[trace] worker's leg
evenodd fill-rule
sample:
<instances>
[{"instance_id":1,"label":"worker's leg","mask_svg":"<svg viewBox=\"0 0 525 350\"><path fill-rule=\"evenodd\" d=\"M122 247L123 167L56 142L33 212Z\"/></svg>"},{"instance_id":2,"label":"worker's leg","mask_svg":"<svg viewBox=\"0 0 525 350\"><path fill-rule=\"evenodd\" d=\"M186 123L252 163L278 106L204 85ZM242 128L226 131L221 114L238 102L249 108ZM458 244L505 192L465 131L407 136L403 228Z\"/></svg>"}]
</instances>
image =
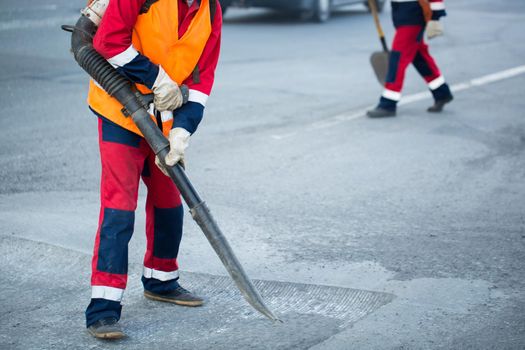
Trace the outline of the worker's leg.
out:
<instances>
[{"instance_id":1,"label":"worker's leg","mask_svg":"<svg viewBox=\"0 0 525 350\"><path fill-rule=\"evenodd\" d=\"M420 38L422 35L423 28L416 25L414 26L401 26L397 28L390 54L389 67L384 90L380 100L379 107L389 110L395 110L398 102L401 98L401 94L404 82L407 67L411 64L418 51Z\"/></svg>"},{"instance_id":2,"label":"worker's leg","mask_svg":"<svg viewBox=\"0 0 525 350\"><path fill-rule=\"evenodd\" d=\"M452 99L452 95L449 87L429 51L428 45L422 40L417 53L413 61L413 65L426 82L433 96L435 101L440 101Z\"/></svg>"},{"instance_id":3,"label":"worker's leg","mask_svg":"<svg viewBox=\"0 0 525 350\"><path fill-rule=\"evenodd\" d=\"M148 189L146 205L146 224L147 246L144 262L143 282L145 289L153 292L160 293L172 290L177 287L177 281L179 277L177 259L183 226L183 209L179 192L172 180L161 172L154 162L153 152L148 158L144 167L142 178Z\"/></svg>"},{"instance_id":4,"label":"worker's leg","mask_svg":"<svg viewBox=\"0 0 525 350\"><path fill-rule=\"evenodd\" d=\"M142 279L145 290L144 294L148 299L172 303L187 306L199 306L203 304L203 299L180 286L178 281L179 277L177 258L182 235L183 223L183 209L179 192L172 180L161 172L154 160L155 156L152 152L143 171L143 179L148 188L148 193L146 207L146 220L147 248L144 261L144 271Z\"/></svg>"},{"instance_id":5,"label":"worker's leg","mask_svg":"<svg viewBox=\"0 0 525 350\"><path fill-rule=\"evenodd\" d=\"M101 206L98 230L96 236L92 266L92 299L86 311L86 321L88 327L97 321L106 318L120 318L121 308L121 301L127 282L128 260L128 243L132 235L134 226L134 212L136 208L139 180L147 150L144 140L139 136L120 127L104 119L99 118L99 143L102 167L101 184Z\"/></svg>"}]
</instances>

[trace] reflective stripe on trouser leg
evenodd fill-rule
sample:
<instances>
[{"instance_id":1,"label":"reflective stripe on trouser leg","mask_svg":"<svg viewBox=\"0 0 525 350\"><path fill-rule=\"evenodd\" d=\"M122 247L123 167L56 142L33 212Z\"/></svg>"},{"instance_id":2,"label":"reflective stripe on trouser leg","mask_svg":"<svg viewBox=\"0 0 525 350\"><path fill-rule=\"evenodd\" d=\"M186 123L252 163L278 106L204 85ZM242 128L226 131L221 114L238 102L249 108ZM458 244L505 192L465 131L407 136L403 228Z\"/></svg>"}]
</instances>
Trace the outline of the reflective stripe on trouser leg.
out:
<instances>
[{"instance_id":1,"label":"reflective stripe on trouser leg","mask_svg":"<svg viewBox=\"0 0 525 350\"><path fill-rule=\"evenodd\" d=\"M146 224L147 246L144 262L143 283L145 289L157 293L162 293L175 289L178 285L177 281L179 277L177 259L183 228L183 209L179 191L170 178L165 176L154 163L154 154L147 158L146 164L148 171L143 171L143 180L148 189L146 204Z\"/></svg>"},{"instance_id":2,"label":"reflective stripe on trouser leg","mask_svg":"<svg viewBox=\"0 0 525 350\"><path fill-rule=\"evenodd\" d=\"M101 318L112 317L119 319L121 310L120 302L122 298L127 281L128 244L133 232L134 220L134 211L136 207L140 175L147 152L146 145L142 138L104 119L99 119L99 142L102 167L101 184L101 210L92 263L92 299L86 311L86 321L88 326Z\"/></svg>"},{"instance_id":3,"label":"reflective stripe on trouser leg","mask_svg":"<svg viewBox=\"0 0 525 350\"><path fill-rule=\"evenodd\" d=\"M122 289L104 286L92 286L92 291L90 304L88 306L85 313L86 319L86 327L88 327L100 319L112 317L120 320L121 310L122 310L121 301L124 293L124 289Z\"/></svg>"},{"instance_id":4,"label":"reflective stripe on trouser leg","mask_svg":"<svg viewBox=\"0 0 525 350\"><path fill-rule=\"evenodd\" d=\"M396 110L397 104L399 102L401 98L401 94L397 92L385 89L382 94L380 98L379 105L377 106L383 109L394 111Z\"/></svg>"}]
</instances>

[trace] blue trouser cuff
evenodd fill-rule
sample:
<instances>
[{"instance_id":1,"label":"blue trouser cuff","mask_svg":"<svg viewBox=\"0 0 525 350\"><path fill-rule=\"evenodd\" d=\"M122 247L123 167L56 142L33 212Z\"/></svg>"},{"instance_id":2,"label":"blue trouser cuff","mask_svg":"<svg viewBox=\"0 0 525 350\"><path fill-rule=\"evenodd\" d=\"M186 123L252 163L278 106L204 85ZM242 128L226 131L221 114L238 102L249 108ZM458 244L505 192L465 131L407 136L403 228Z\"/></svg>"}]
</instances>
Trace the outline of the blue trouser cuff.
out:
<instances>
[{"instance_id":1,"label":"blue trouser cuff","mask_svg":"<svg viewBox=\"0 0 525 350\"><path fill-rule=\"evenodd\" d=\"M436 89L435 90L431 90L433 96L436 101L449 99L452 95L449 85L445 83Z\"/></svg>"},{"instance_id":2,"label":"blue trouser cuff","mask_svg":"<svg viewBox=\"0 0 525 350\"><path fill-rule=\"evenodd\" d=\"M380 108L391 111L395 111L397 106L397 102L393 100L388 99L384 97L381 97L378 106L378 108Z\"/></svg>"},{"instance_id":3,"label":"blue trouser cuff","mask_svg":"<svg viewBox=\"0 0 525 350\"><path fill-rule=\"evenodd\" d=\"M89 327L99 320L106 318L114 317L118 320L120 319L121 315L122 306L120 302L110 300L102 299L91 299L91 301L87 308L85 312L86 318L86 327Z\"/></svg>"},{"instance_id":4,"label":"blue trouser cuff","mask_svg":"<svg viewBox=\"0 0 525 350\"><path fill-rule=\"evenodd\" d=\"M145 290L158 294L165 294L174 290L179 287L178 278L172 280L166 281L161 281L157 279L153 278L147 278L143 276L142 278L142 282Z\"/></svg>"}]
</instances>

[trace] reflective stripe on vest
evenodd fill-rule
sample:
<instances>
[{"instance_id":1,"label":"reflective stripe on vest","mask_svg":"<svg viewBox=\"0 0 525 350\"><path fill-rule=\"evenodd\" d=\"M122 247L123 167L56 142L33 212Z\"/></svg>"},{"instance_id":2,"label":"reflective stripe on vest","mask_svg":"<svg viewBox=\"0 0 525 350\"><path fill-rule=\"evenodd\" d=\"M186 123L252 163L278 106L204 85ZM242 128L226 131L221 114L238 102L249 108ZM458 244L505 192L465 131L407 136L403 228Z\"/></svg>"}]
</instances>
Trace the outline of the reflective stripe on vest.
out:
<instances>
[{"instance_id":1,"label":"reflective stripe on vest","mask_svg":"<svg viewBox=\"0 0 525 350\"><path fill-rule=\"evenodd\" d=\"M202 0L199 9L185 33L179 39L178 24L178 13L178 0L161 0L152 4L147 13L139 15L133 31L132 42L135 49L150 59L154 64L161 65L171 78L180 85L192 74L203 52L212 30L212 24L210 20L210 11L209 0ZM143 136L130 117L126 117L122 112L123 107L116 99L111 97L97 84L91 79L88 97L88 102L93 110L126 129ZM163 132L166 136L172 128L173 118L163 121ZM152 92L145 85L136 84L137 89L143 93L147 94ZM153 115L152 119L156 120Z\"/></svg>"}]
</instances>

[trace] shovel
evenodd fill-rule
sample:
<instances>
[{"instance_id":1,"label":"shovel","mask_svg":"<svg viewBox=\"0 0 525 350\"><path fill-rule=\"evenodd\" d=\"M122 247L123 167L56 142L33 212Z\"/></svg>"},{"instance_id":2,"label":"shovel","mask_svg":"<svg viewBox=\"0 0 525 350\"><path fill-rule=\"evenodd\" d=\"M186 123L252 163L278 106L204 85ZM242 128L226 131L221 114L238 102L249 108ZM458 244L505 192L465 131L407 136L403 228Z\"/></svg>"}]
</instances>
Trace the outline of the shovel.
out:
<instances>
[{"instance_id":1,"label":"shovel","mask_svg":"<svg viewBox=\"0 0 525 350\"><path fill-rule=\"evenodd\" d=\"M377 31L379 36L383 51L379 51L373 52L370 58L370 61L378 82L383 86L386 80L388 70L389 60L389 51L381 25L378 15L378 12L376 4L376 0L368 0L369 7L373 16Z\"/></svg>"}]
</instances>

